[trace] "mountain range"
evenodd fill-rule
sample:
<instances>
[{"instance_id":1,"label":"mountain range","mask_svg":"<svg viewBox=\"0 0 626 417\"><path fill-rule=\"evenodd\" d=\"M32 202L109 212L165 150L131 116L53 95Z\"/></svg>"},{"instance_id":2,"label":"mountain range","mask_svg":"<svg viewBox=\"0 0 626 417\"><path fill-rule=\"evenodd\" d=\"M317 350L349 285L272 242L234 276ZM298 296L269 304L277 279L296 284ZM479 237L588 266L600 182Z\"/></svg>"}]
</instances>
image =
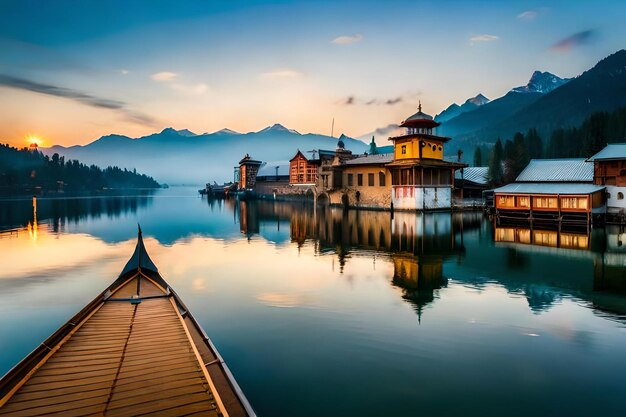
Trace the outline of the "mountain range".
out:
<instances>
[{"instance_id":1,"label":"mountain range","mask_svg":"<svg viewBox=\"0 0 626 417\"><path fill-rule=\"evenodd\" d=\"M531 128L537 128L545 142L554 129L578 126L584 119L594 112L611 111L626 106L626 50L620 50L597 63L594 67L574 78L564 79L548 72L534 71L527 85L513 88L503 96L442 121L441 117L447 110L437 115L442 124L438 129L438 134L454 138L446 148L447 153L454 154L460 148L470 156L475 146L494 143L498 138L509 139L518 131L524 132Z\"/></svg>"},{"instance_id":2,"label":"mountain range","mask_svg":"<svg viewBox=\"0 0 626 417\"><path fill-rule=\"evenodd\" d=\"M253 158L265 161L288 160L299 150L306 152L315 149L335 150L338 138L315 134L302 134L279 124L275 124L257 132L241 133L228 129L224 129L211 133L196 134L186 129L177 130L172 128L166 128L160 132L138 138L133 138L115 134L104 136L84 146L79 145L67 147L57 146L40 149L47 155L58 153L68 159L76 159L88 165L94 164L103 167L113 165L138 171L154 177L157 181L173 184L195 184L213 181L232 181L234 168L243 156L249 153ZM363 142L343 135L340 138L347 148L356 153L364 153L369 146Z\"/></svg>"},{"instance_id":3,"label":"mountain range","mask_svg":"<svg viewBox=\"0 0 626 417\"><path fill-rule=\"evenodd\" d=\"M461 149L469 159L475 147L494 143L498 138L509 139L518 131L524 132L535 127L546 142L552 131L558 128L576 127L593 112L612 111L626 106L626 50L620 50L597 63L594 67L571 79L564 79L548 72L535 71L526 85L513 88L502 97L491 100L480 94L468 99L460 106L454 103L434 118L441 123L436 134L453 138L446 146L446 154L451 155ZM315 134L301 134L278 123L256 132L240 133L226 128L212 133L197 134L186 129L167 128L160 132L138 138L116 135L104 136L87 145L66 147L56 146L41 150L47 154L59 153L69 159L78 159L84 163L105 167L111 165L137 170L153 177L161 182L178 183L196 183L208 181L226 181L232 179L232 169L247 152L254 158L264 161L289 160L297 150L336 149L337 138ZM356 139L342 136L346 147L356 153L366 152L372 136L383 138L402 133L397 124L390 124Z\"/></svg>"}]
</instances>

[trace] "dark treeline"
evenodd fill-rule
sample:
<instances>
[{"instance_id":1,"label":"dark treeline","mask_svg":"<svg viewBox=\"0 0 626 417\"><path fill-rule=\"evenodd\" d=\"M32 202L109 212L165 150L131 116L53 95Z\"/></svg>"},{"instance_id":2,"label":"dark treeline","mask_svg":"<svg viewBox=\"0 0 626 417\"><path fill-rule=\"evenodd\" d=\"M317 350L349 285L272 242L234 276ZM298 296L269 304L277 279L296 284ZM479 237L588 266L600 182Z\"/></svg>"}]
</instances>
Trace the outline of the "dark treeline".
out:
<instances>
[{"instance_id":1,"label":"dark treeline","mask_svg":"<svg viewBox=\"0 0 626 417\"><path fill-rule=\"evenodd\" d=\"M546 158L588 158L601 150L609 143L621 142L626 140L626 107L610 113L606 112L594 113L589 117L578 127L556 129L546 140L539 135L537 129L530 129L524 134L520 132L516 133L512 139L508 139L503 142L499 137L492 149L485 146L476 147L473 161L475 166L489 165L489 178L493 184L513 182L531 159Z\"/></svg>"},{"instance_id":2,"label":"dark treeline","mask_svg":"<svg viewBox=\"0 0 626 417\"><path fill-rule=\"evenodd\" d=\"M152 178L129 170L116 167L109 167L102 169L94 165L88 166L76 160L65 161L64 157L54 154L51 158L36 150L31 150L27 148L19 149L6 145L0 144L0 194L17 194L27 192L33 192L68 191L72 192L101 190L107 188L115 189L144 188L158 188L159 184Z\"/></svg>"}]
</instances>

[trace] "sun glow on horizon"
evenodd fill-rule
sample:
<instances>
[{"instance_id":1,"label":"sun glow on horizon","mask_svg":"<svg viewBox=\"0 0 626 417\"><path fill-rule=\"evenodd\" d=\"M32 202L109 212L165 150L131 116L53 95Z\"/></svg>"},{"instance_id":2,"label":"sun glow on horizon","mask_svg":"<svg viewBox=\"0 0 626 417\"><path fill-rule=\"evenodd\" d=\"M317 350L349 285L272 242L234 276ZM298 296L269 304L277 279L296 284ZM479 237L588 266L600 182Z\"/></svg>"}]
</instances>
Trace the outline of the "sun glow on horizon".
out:
<instances>
[{"instance_id":1,"label":"sun glow on horizon","mask_svg":"<svg viewBox=\"0 0 626 417\"><path fill-rule=\"evenodd\" d=\"M29 146L33 144L34 144L38 147L42 146L43 142L42 138L36 135L28 135L26 139L26 143L27 142Z\"/></svg>"}]
</instances>

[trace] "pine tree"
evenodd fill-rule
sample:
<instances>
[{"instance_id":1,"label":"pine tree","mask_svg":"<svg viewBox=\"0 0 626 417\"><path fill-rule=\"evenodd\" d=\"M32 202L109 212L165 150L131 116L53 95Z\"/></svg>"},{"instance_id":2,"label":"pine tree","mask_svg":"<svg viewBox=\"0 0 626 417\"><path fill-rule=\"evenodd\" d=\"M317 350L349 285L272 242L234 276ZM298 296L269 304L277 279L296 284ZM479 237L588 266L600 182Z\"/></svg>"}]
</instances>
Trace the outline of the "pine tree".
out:
<instances>
[{"instance_id":1,"label":"pine tree","mask_svg":"<svg viewBox=\"0 0 626 417\"><path fill-rule=\"evenodd\" d=\"M501 165L503 156L503 150L502 143L499 137L494 146L489 166L489 179L492 184L497 184L501 183L502 179L502 169Z\"/></svg>"},{"instance_id":2,"label":"pine tree","mask_svg":"<svg viewBox=\"0 0 626 417\"><path fill-rule=\"evenodd\" d=\"M477 167L482 166L482 155L481 150L479 146L475 147L473 164Z\"/></svg>"}]
</instances>

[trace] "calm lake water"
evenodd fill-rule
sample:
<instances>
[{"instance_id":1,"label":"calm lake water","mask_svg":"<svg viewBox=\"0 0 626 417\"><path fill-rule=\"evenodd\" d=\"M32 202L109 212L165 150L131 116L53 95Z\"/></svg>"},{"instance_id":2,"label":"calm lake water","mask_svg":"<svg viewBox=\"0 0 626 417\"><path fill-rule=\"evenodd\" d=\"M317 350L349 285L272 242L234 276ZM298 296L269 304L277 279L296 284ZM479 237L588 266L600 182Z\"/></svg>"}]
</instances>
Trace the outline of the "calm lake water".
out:
<instances>
[{"instance_id":1,"label":"calm lake water","mask_svg":"<svg viewBox=\"0 0 626 417\"><path fill-rule=\"evenodd\" d=\"M37 200L36 219L31 200L0 201L0 371L2 375L115 279L135 247L137 222L141 223L148 251L165 278L175 288L214 342L259 416L553 416L626 415L626 233L613 226L587 233L566 233L495 227L479 213L414 214L317 209L307 205L265 202L206 201L192 189L174 187L149 196Z\"/></svg>"}]
</instances>

